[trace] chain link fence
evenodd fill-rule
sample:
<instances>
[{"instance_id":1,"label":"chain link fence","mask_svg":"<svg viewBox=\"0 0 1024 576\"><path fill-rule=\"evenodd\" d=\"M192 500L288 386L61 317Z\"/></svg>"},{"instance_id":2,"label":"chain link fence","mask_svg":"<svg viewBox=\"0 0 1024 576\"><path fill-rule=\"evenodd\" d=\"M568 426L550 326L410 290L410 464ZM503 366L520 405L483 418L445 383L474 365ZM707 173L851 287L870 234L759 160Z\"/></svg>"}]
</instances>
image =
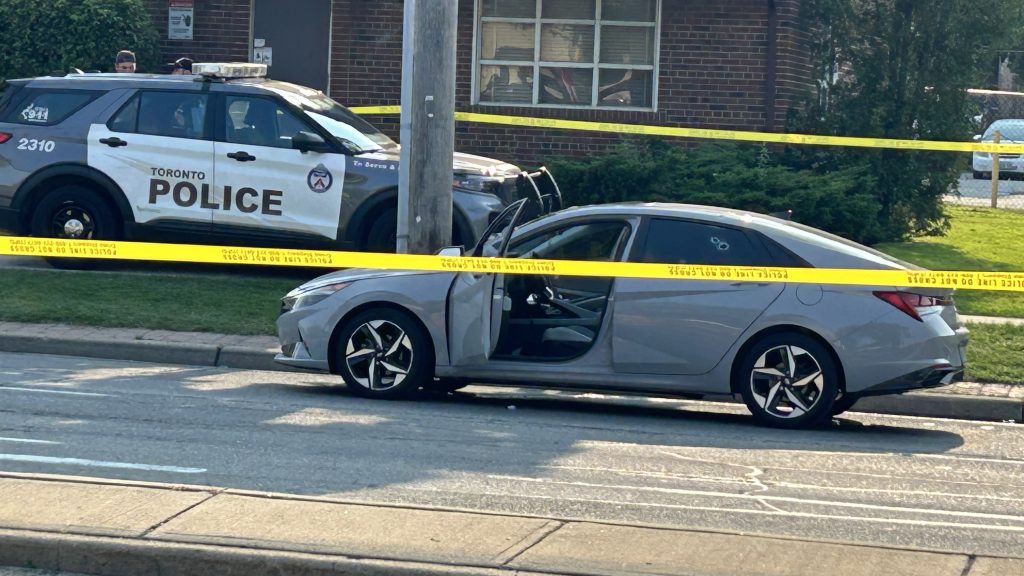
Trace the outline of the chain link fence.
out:
<instances>
[{"instance_id":1,"label":"chain link fence","mask_svg":"<svg viewBox=\"0 0 1024 576\"><path fill-rule=\"evenodd\" d=\"M1013 209L1024 209L1024 154L992 154L975 151L965 163L956 187L945 200L950 203L974 206L990 206ZM977 134L974 141L1024 144L1024 93L981 90L971 90L971 95L977 106L977 114L974 118Z\"/></svg>"}]
</instances>

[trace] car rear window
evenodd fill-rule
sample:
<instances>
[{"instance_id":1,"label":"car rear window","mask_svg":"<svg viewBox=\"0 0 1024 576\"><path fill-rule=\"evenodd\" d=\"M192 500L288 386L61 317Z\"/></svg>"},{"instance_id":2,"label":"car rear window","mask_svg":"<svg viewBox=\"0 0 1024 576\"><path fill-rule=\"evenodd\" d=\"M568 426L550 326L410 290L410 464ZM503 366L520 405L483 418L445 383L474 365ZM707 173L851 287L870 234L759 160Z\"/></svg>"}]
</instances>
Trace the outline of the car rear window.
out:
<instances>
[{"instance_id":1,"label":"car rear window","mask_svg":"<svg viewBox=\"0 0 1024 576\"><path fill-rule=\"evenodd\" d=\"M0 81L0 119L6 114L7 109L20 87L16 86Z\"/></svg>"},{"instance_id":2,"label":"car rear window","mask_svg":"<svg viewBox=\"0 0 1024 576\"><path fill-rule=\"evenodd\" d=\"M9 106L4 111L4 121L10 123L34 125L53 125L59 123L96 98L98 93L94 92L65 90L63 91L24 90L17 103Z\"/></svg>"}]
</instances>

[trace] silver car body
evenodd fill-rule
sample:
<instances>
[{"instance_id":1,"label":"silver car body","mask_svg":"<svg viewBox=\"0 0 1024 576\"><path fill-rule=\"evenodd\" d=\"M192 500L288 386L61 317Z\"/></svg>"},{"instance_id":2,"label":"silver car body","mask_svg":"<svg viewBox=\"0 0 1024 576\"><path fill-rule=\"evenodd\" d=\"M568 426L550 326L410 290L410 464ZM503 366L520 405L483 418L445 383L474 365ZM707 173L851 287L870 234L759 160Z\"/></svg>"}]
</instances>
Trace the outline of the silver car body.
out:
<instances>
[{"instance_id":1,"label":"silver car body","mask_svg":"<svg viewBox=\"0 0 1024 576\"><path fill-rule=\"evenodd\" d=\"M840 286L773 283L615 278L594 343L583 355L564 361L531 361L494 358L493 350L501 328L504 281L501 275L490 274L345 270L322 276L297 289L296 294L316 286L347 284L344 288L314 305L283 312L277 323L283 350L276 360L289 366L334 372L332 336L345 319L370 306L398 307L417 317L433 339L437 376L485 382L679 394L731 394L732 366L747 344L770 331L798 330L827 343L841 367L846 392L860 395L881 394L947 384L962 375L967 334L952 305L920 308L920 321L875 296L874 291L901 291L891 286ZM677 219L726 226L758 235L807 266L860 269L903 269L911 266L870 249L813 229L758 214L702 206L643 204L619 204L567 209L519 227L512 236L512 243L540 232L594 219L622 221L630 226L621 259L632 259L647 219Z\"/></svg>"},{"instance_id":2,"label":"silver car body","mask_svg":"<svg viewBox=\"0 0 1024 576\"><path fill-rule=\"evenodd\" d=\"M1001 136L1000 143L1016 144L1024 142L1024 119L1004 119L993 122L977 140L984 143L994 143L994 132L998 130ZM1017 174L1024 174L1024 154L1000 154L999 161L999 170L1002 175ZM993 168L993 158L991 154L986 152L973 152L972 157L972 168L975 173L991 173Z\"/></svg>"}]
</instances>

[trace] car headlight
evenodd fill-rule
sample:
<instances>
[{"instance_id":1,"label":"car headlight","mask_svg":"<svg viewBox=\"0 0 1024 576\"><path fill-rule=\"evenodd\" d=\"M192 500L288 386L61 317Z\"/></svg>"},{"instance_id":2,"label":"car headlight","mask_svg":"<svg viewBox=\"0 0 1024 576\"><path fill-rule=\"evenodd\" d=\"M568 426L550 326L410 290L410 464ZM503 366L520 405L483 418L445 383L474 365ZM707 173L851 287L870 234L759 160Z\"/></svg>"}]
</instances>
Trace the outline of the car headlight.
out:
<instances>
[{"instance_id":1,"label":"car headlight","mask_svg":"<svg viewBox=\"0 0 1024 576\"><path fill-rule=\"evenodd\" d=\"M318 285L307 287L300 287L288 293L282 300L282 311L290 311L308 307L316 304L348 286L350 282L335 283Z\"/></svg>"},{"instance_id":2,"label":"car headlight","mask_svg":"<svg viewBox=\"0 0 1024 576\"><path fill-rule=\"evenodd\" d=\"M473 192L496 194L503 180L502 178L479 175L455 175L453 178L453 188Z\"/></svg>"}]
</instances>

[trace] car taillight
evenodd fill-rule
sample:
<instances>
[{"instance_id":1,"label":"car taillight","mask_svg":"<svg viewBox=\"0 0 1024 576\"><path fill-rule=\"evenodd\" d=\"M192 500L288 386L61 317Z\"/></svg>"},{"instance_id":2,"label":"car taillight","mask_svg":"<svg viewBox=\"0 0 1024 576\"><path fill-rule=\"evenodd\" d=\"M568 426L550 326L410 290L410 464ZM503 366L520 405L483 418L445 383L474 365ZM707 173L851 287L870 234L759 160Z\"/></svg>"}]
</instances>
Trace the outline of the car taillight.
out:
<instances>
[{"instance_id":1,"label":"car taillight","mask_svg":"<svg viewBox=\"0 0 1024 576\"><path fill-rule=\"evenodd\" d=\"M6 142L11 139L13 135L9 133L4 133L0 132L0 144L2 144Z\"/></svg>"},{"instance_id":2,"label":"car taillight","mask_svg":"<svg viewBox=\"0 0 1024 576\"><path fill-rule=\"evenodd\" d=\"M890 304L918 321L923 321L917 309L922 307L943 306L952 305L952 296L938 297L930 296L912 293L892 291L875 291L874 295Z\"/></svg>"}]
</instances>

